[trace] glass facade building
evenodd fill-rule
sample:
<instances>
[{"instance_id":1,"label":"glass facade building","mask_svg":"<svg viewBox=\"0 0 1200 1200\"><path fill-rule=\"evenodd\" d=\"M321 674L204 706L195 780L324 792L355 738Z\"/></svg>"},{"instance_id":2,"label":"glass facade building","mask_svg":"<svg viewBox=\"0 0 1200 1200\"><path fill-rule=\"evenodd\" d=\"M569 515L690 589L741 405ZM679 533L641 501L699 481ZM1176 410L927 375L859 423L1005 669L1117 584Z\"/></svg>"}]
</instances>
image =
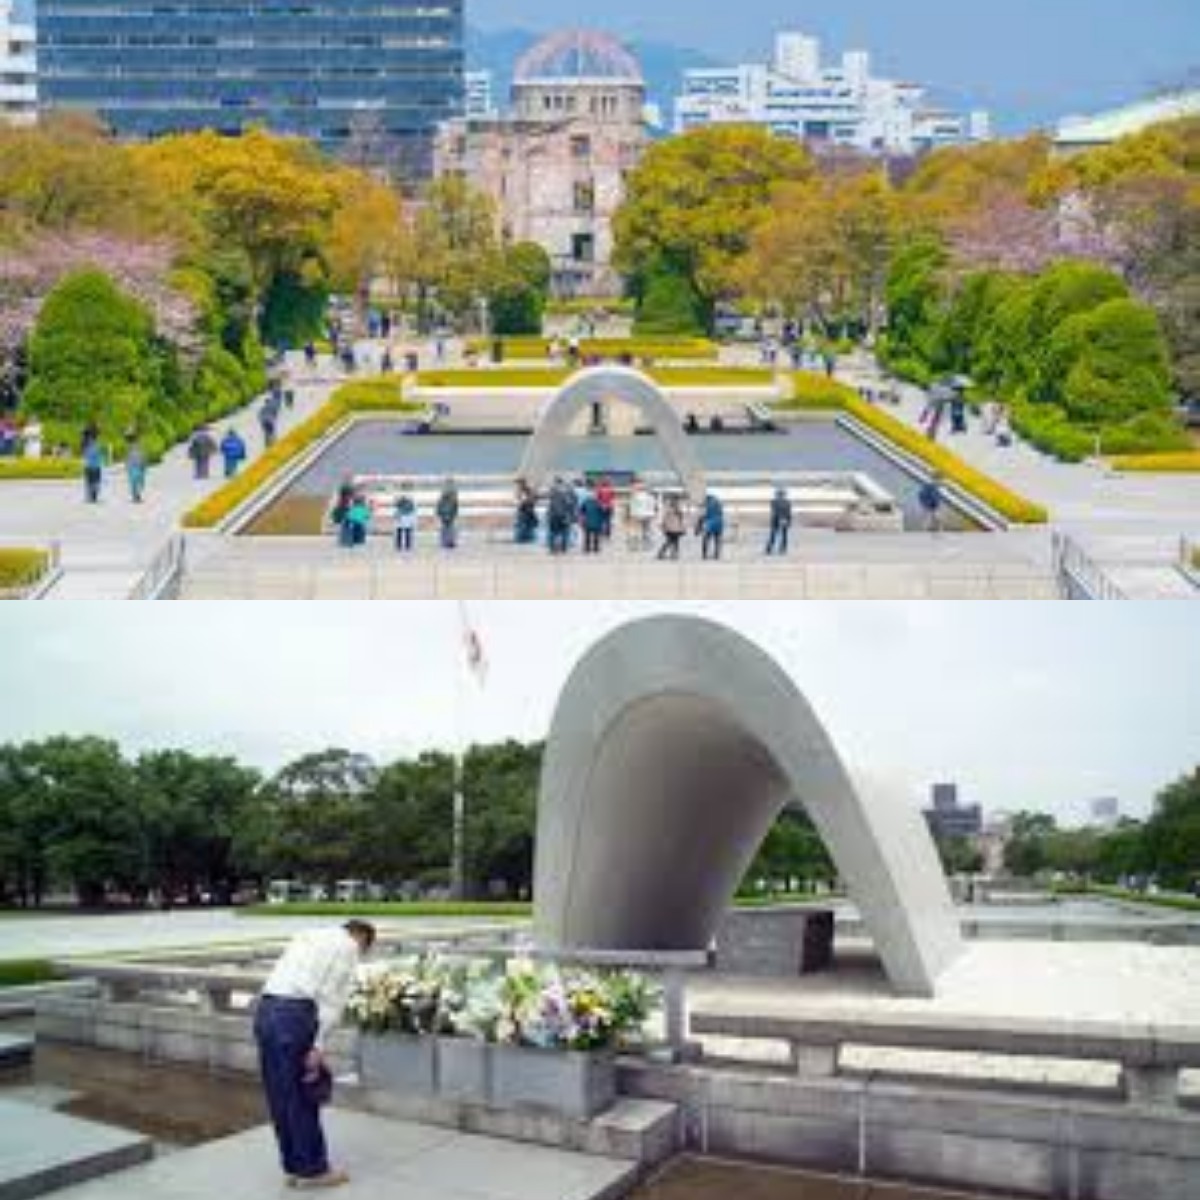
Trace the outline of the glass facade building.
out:
<instances>
[{"instance_id":1,"label":"glass facade building","mask_svg":"<svg viewBox=\"0 0 1200 1200\"><path fill-rule=\"evenodd\" d=\"M382 161L411 176L429 174L436 125L461 112L464 97L464 0L39 0L40 105L43 110L82 110L96 113L122 138L153 138L167 133L208 129L232 134L254 125L312 139L336 154L352 149L365 160Z\"/></svg>"}]
</instances>

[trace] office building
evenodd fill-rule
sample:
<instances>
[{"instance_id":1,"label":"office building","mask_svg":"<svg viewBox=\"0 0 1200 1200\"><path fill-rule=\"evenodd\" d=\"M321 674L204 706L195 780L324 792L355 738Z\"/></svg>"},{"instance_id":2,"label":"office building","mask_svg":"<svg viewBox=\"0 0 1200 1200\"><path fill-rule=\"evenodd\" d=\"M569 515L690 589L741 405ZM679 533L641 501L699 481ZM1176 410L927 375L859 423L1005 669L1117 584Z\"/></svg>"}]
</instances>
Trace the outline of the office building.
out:
<instances>
[{"instance_id":1,"label":"office building","mask_svg":"<svg viewBox=\"0 0 1200 1200\"><path fill-rule=\"evenodd\" d=\"M17 20L10 0L0 0L0 123L17 124L31 124L37 119L37 79L35 31L32 25Z\"/></svg>"},{"instance_id":2,"label":"office building","mask_svg":"<svg viewBox=\"0 0 1200 1200\"><path fill-rule=\"evenodd\" d=\"M871 154L909 156L944 146L987 140L990 135L990 119L984 111L962 115L931 104L922 85L874 77L869 53L859 50L846 52L838 65L823 65L820 41L803 33L787 32L777 36L774 62L687 71L676 105L675 126L678 132L720 123L754 124L815 147L848 147Z\"/></svg>"},{"instance_id":3,"label":"office building","mask_svg":"<svg viewBox=\"0 0 1200 1200\"><path fill-rule=\"evenodd\" d=\"M934 836L940 840L977 838L983 833L984 825L982 808L977 805L965 806L960 803L958 785L950 783L935 784L932 789L932 807L925 812L925 817Z\"/></svg>"},{"instance_id":4,"label":"office building","mask_svg":"<svg viewBox=\"0 0 1200 1200\"><path fill-rule=\"evenodd\" d=\"M466 71L464 78L464 116L468 119L488 119L498 115L495 99L495 82L493 72L486 70Z\"/></svg>"},{"instance_id":5,"label":"office building","mask_svg":"<svg viewBox=\"0 0 1200 1200\"><path fill-rule=\"evenodd\" d=\"M460 175L493 199L506 241L539 243L551 257L553 291L560 297L615 295L621 286L612 265L613 219L625 195L625 177L638 162L648 141L645 120L646 88L638 62L622 45L606 34L575 30L553 35L536 46L517 64L509 112L498 116L466 118L449 122L438 132L436 168L438 175Z\"/></svg>"},{"instance_id":6,"label":"office building","mask_svg":"<svg viewBox=\"0 0 1200 1200\"><path fill-rule=\"evenodd\" d=\"M38 20L41 109L95 111L120 137L136 139L207 128L232 135L254 125L311 139L335 154L368 125L390 167L411 177L429 174L434 131L440 122L463 110L463 0L107 0L41 0Z\"/></svg>"}]
</instances>

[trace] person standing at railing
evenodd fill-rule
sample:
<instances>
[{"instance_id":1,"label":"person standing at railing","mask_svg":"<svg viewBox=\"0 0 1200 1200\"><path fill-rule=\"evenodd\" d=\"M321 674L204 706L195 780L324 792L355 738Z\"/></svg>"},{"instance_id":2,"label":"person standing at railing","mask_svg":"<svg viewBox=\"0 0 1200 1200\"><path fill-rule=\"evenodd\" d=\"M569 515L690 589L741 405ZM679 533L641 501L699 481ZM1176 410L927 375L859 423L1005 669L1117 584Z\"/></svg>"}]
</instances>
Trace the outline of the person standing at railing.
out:
<instances>
[{"instance_id":1,"label":"person standing at railing","mask_svg":"<svg viewBox=\"0 0 1200 1200\"><path fill-rule=\"evenodd\" d=\"M259 1050L261 1075L288 1185L303 1189L340 1187L350 1181L347 1172L332 1168L319 1112L333 1083L326 1058L329 1040L342 1018L359 966L375 944L376 932L372 924L352 920L343 927L305 932L294 938L270 974L256 1007L254 1031Z\"/></svg>"},{"instance_id":2,"label":"person standing at railing","mask_svg":"<svg viewBox=\"0 0 1200 1200\"><path fill-rule=\"evenodd\" d=\"M703 508L696 527L696 534L702 538L702 554L705 561L719 561L722 556L725 528L725 514L723 504L715 494L709 493L705 499Z\"/></svg>"}]
</instances>

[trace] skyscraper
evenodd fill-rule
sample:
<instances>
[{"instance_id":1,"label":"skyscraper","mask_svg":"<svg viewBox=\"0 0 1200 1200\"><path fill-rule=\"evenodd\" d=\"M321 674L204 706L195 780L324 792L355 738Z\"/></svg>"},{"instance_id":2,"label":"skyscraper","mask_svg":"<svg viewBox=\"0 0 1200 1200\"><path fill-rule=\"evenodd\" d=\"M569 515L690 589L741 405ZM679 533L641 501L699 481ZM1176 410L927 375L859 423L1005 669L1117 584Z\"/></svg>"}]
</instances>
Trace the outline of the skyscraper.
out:
<instances>
[{"instance_id":1,"label":"skyscraper","mask_svg":"<svg viewBox=\"0 0 1200 1200\"><path fill-rule=\"evenodd\" d=\"M10 0L0 0L0 122L15 124L28 124L34 121L37 113L36 50L33 27L17 19Z\"/></svg>"},{"instance_id":2,"label":"skyscraper","mask_svg":"<svg viewBox=\"0 0 1200 1200\"><path fill-rule=\"evenodd\" d=\"M150 138L174 132L210 129L232 134L254 125L309 138L334 152L368 133L390 165L412 177L430 172L433 133L439 123L461 111L463 87L463 0L108 0L41 0L38 19L42 109L95 111L122 138Z\"/></svg>"}]
</instances>

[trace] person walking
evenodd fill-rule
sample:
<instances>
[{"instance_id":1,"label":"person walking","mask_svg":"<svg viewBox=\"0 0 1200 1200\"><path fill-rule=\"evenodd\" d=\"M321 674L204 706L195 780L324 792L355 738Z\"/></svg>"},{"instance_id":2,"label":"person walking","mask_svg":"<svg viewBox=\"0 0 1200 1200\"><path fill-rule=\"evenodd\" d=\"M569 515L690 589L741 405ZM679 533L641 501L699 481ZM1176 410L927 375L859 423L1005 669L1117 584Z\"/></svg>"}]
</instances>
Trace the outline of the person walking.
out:
<instances>
[{"instance_id":1,"label":"person walking","mask_svg":"<svg viewBox=\"0 0 1200 1200\"><path fill-rule=\"evenodd\" d=\"M405 483L397 500L395 509L396 521L396 548L399 553L410 554L414 551L415 536L418 520L418 508L411 484Z\"/></svg>"},{"instance_id":2,"label":"person walking","mask_svg":"<svg viewBox=\"0 0 1200 1200\"><path fill-rule=\"evenodd\" d=\"M195 481L205 481L209 479L211 461L217 452L217 445L208 427L201 425L194 433L188 448L188 455L192 462Z\"/></svg>"},{"instance_id":3,"label":"person walking","mask_svg":"<svg viewBox=\"0 0 1200 1200\"><path fill-rule=\"evenodd\" d=\"M143 503L147 474L147 458L136 433L132 432L127 435L124 463L131 501L136 504Z\"/></svg>"},{"instance_id":4,"label":"person walking","mask_svg":"<svg viewBox=\"0 0 1200 1200\"><path fill-rule=\"evenodd\" d=\"M945 495L941 476L935 472L919 491L918 498L925 520L925 526L928 532L937 535L943 531L943 511L945 503Z\"/></svg>"},{"instance_id":5,"label":"person walking","mask_svg":"<svg viewBox=\"0 0 1200 1200\"><path fill-rule=\"evenodd\" d=\"M376 931L368 922L353 920L343 926L306 932L294 937L271 972L255 1007L254 1034L259 1054L260 1073L287 1183L301 1189L333 1188L349 1183L349 1174L331 1166L315 1083L331 1080L327 1059L328 1042L340 1021L355 982L357 969L375 945Z\"/></svg>"},{"instance_id":6,"label":"person walking","mask_svg":"<svg viewBox=\"0 0 1200 1200\"><path fill-rule=\"evenodd\" d=\"M681 502L677 497L671 497L667 500L662 525L664 541L658 555L658 561L680 561L681 547L686 528L685 520Z\"/></svg>"},{"instance_id":7,"label":"person walking","mask_svg":"<svg viewBox=\"0 0 1200 1200\"><path fill-rule=\"evenodd\" d=\"M100 441L98 432L92 428L85 432L82 448L82 458L84 470L85 496L86 502L90 504L99 504L103 482L103 474L106 463L104 451Z\"/></svg>"},{"instance_id":8,"label":"person walking","mask_svg":"<svg viewBox=\"0 0 1200 1200\"><path fill-rule=\"evenodd\" d=\"M276 403L273 397L268 396L259 410L258 418L263 441L264 449L270 449L275 443L277 436L279 412Z\"/></svg>"},{"instance_id":9,"label":"person walking","mask_svg":"<svg viewBox=\"0 0 1200 1200\"><path fill-rule=\"evenodd\" d=\"M771 503L770 518L770 535L766 550L766 556L771 557L777 554L786 558L789 551L790 533L794 517L793 505L786 490L782 487L777 490Z\"/></svg>"},{"instance_id":10,"label":"person walking","mask_svg":"<svg viewBox=\"0 0 1200 1200\"><path fill-rule=\"evenodd\" d=\"M234 427L229 427L220 444L220 451L223 461L225 479L232 479L236 477L242 465L248 456L248 451L245 441Z\"/></svg>"},{"instance_id":11,"label":"person walking","mask_svg":"<svg viewBox=\"0 0 1200 1200\"><path fill-rule=\"evenodd\" d=\"M724 506L716 494L710 493L706 497L696 530L697 535L702 537L702 551L704 560L719 561L722 556L725 522Z\"/></svg>"},{"instance_id":12,"label":"person walking","mask_svg":"<svg viewBox=\"0 0 1200 1200\"><path fill-rule=\"evenodd\" d=\"M441 547L448 552L457 549L457 525L460 513L460 500L457 487L453 479L447 479L437 505L437 515L441 532Z\"/></svg>"}]
</instances>

